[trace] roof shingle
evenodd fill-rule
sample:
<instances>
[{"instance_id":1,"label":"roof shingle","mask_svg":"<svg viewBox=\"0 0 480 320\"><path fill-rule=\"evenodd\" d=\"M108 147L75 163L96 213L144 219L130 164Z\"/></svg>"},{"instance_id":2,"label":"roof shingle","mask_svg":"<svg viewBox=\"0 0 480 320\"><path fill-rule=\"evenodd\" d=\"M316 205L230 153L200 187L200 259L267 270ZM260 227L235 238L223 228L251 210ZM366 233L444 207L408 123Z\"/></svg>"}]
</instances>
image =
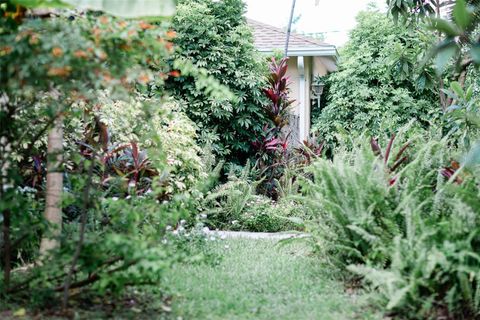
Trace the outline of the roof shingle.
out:
<instances>
[{"instance_id":1,"label":"roof shingle","mask_svg":"<svg viewBox=\"0 0 480 320\"><path fill-rule=\"evenodd\" d=\"M285 46L286 36L286 32L279 28L253 20L247 18L248 25L252 28L254 37L254 43L256 48L261 51L272 51L276 49L283 49ZM302 49L319 49L327 47L333 47L333 46L324 42L291 32L289 43L289 50Z\"/></svg>"}]
</instances>

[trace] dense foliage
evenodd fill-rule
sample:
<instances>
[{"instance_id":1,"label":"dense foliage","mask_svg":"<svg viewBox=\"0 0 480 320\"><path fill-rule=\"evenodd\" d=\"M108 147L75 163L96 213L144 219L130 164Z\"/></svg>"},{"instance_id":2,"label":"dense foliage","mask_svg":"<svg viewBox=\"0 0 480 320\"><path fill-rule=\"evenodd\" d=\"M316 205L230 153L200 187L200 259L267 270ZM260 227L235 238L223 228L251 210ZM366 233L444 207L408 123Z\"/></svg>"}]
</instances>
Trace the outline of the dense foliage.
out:
<instances>
[{"instance_id":1,"label":"dense foliage","mask_svg":"<svg viewBox=\"0 0 480 320\"><path fill-rule=\"evenodd\" d=\"M182 219L194 220L195 210L191 208L197 188L207 176L205 155L196 144L196 126L172 103L165 103L168 94L162 88L164 79L171 73L168 63L173 46L170 40L173 35L162 22L155 25L145 21L124 20L99 13L59 11L42 19L34 15L27 17L25 8L8 3L1 6L0 49L1 88L0 111L1 189L0 220L3 224L0 245L3 271L0 292L3 301L31 301L33 306L56 307L61 296L63 309L68 307L69 298L92 294L121 293L131 286L159 284L164 270L176 262L202 257L202 253L184 244L196 240L191 237L181 241L172 233L172 226L182 226ZM204 89L217 96L228 91L212 78L202 77L198 69L190 68L189 73L198 75L205 83ZM44 251L40 251L44 239L48 239L52 245ZM56 195L58 202L47 204L46 198ZM60 216L53 215L52 210L59 208ZM56 181L48 176L58 172ZM50 150L54 142L58 149Z\"/></svg>"},{"instance_id":2,"label":"dense foliage","mask_svg":"<svg viewBox=\"0 0 480 320\"><path fill-rule=\"evenodd\" d=\"M357 20L358 26L350 33L350 39L341 52L338 72L328 76L329 94L321 99L328 99L327 105L314 122L314 131L330 143L335 142L335 134L346 131L357 135L367 130L373 135L394 130L415 119L419 126L425 127L434 122L439 116L438 98L434 91L435 77L433 69L418 70L417 66L422 62L418 56L426 49L432 38L432 32L423 33L395 24L382 13L371 10L359 14Z\"/></svg>"},{"instance_id":3,"label":"dense foliage","mask_svg":"<svg viewBox=\"0 0 480 320\"><path fill-rule=\"evenodd\" d=\"M252 142L263 127L262 96L261 90L265 68L253 46L253 37L243 15L245 9L242 1L238 0L215 1L211 0L197 0L195 1L180 1L177 12L173 19L172 25L177 34L174 42L178 48L174 56L188 58L195 66L204 68L221 83L229 88L238 97L237 101L228 101L224 99L210 98L199 89L199 84L191 77L183 76L172 79L169 84L176 98L183 101L183 109L199 128L201 144L211 144L215 153L228 161L243 164L247 157L253 154Z\"/></svg>"}]
</instances>

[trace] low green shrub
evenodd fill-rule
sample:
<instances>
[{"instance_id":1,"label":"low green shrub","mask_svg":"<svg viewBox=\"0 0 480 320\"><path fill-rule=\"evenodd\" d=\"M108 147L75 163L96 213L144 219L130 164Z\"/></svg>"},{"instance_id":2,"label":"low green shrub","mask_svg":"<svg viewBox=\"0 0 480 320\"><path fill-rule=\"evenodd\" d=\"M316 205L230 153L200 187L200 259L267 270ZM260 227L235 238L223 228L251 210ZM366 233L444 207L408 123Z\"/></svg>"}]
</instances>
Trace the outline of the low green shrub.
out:
<instances>
[{"instance_id":1,"label":"low green shrub","mask_svg":"<svg viewBox=\"0 0 480 320\"><path fill-rule=\"evenodd\" d=\"M480 197L478 160L480 147L474 148L461 164L451 160L460 158L447 139L439 140L433 136L423 135L412 140L402 154L409 156L395 171L391 165L400 159L393 157L405 145L399 144L384 153L372 139L373 152L366 147L367 143L354 143L353 150L338 150L332 161L321 159L316 160L307 170L312 174L311 179L303 178L300 183L302 195L296 198L312 211L314 218L307 226L318 249L327 262L339 268L344 274L361 276L378 290L387 309L391 314L410 319L476 319L480 314L480 254ZM385 160L389 152L392 156L390 162Z\"/></svg>"},{"instance_id":2,"label":"low green shrub","mask_svg":"<svg viewBox=\"0 0 480 320\"><path fill-rule=\"evenodd\" d=\"M415 319L477 319L480 315L480 192L478 186L479 180L474 178L459 185L450 185L445 192L442 211L435 215L426 215L424 211L418 207L404 213L407 218L407 231L404 237L397 237L392 245L383 245L390 250L391 265L385 269L361 266L351 266L349 270L361 275L381 293L387 310L393 314L402 315Z\"/></svg>"}]
</instances>

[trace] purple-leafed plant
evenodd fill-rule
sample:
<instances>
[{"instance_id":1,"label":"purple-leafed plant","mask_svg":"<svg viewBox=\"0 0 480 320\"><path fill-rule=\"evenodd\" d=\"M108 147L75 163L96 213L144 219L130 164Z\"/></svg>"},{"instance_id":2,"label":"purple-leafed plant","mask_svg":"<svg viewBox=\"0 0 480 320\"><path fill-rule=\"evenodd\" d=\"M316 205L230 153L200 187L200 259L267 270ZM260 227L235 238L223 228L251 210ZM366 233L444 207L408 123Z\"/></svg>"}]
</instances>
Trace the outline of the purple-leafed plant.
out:
<instances>
[{"instance_id":1,"label":"purple-leafed plant","mask_svg":"<svg viewBox=\"0 0 480 320\"><path fill-rule=\"evenodd\" d=\"M393 158L391 154L395 138L397 137L393 133L384 152L382 152L381 148L378 142L378 138L371 138L370 142L373 153L381 159L383 159L384 164L388 174L394 175L389 179L389 183L391 186L395 184L397 180L397 176L395 174L396 170L404 163L408 160L408 156L404 155L405 152L410 145L410 142L405 143L399 150Z\"/></svg>"},{"instance_id":2,"label":"purple-leafed plant","mask_svg":"<svg viewBox=\"0 0 480 320\"><path fill-rule=\"evenodd\" d=\"M280 130L288 124L288 115L289 109L294 100L289 99L289 88L290 82L289 78L286 74L288 66L287 63L289 58L284 58L277 62L273 57L270 66L270 73L267 79L269 86L263 90L266 96L269 100L269 104L264 107L265 112L274 125L274 127Z\"/></svg>"},{"instance_id":3,"label":"purple-leafed plant","mask_svg":"<svg viewBox=\"0 0 480 320\"><path fill-rule=\"evenodd\" d=\"M311 164L312 160L317 157L321 157L324 149L324 145L325 145L324 141L320 142L313 140L308 139L303 141L301 146L300 146L295 149L297 156L297 163L301 165L307 165Z\"/></svg>"},{"instance_id":4,"label":"purple-leafed plant","mask_svg":"<svg viewBox=\"0 0 480 320\"><path fill-rule=\"evenodd\" d=\"M287 73L287 66L288 58L284 58L277 62L273 57L270 66L270 72L267 78L268 87L263 90L268 100L268 104L265 105L263 109L269 121L264 127L262 136L252 143L257 150L258 161L256 165L264 178L262 185L259 187L262 192L274 198L277 197L274 180L279 178L288 163L288 150L290 133L287 133L285 127L288 123L288 116L289 110L294 100L289 99L289 87L290 82Z\"/></svg>"}]
</instances>

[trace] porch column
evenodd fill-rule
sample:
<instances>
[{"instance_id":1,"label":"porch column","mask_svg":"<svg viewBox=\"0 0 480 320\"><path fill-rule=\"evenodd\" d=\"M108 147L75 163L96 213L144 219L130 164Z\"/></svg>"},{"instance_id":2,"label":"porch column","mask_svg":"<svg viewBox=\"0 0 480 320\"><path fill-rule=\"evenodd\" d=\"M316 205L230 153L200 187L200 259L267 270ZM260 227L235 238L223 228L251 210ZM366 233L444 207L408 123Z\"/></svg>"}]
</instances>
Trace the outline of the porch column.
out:
<instances>
[{"instance_id":1,"label":"porch column","mask_svg":"<svg viewBox=\"0 0 480 320\"><path fill-rule=\"evenodd\" d=\"M298 136L299 142L306 140L308 135L307 128L307 113L305 100L306 92L305 93L306 87L305 73L304 56L298 56L297 60L297 64L299 76L299 103L298 108L299 108L298 112L299 118L299 132Z\"/></svg>"}]
</instances>

